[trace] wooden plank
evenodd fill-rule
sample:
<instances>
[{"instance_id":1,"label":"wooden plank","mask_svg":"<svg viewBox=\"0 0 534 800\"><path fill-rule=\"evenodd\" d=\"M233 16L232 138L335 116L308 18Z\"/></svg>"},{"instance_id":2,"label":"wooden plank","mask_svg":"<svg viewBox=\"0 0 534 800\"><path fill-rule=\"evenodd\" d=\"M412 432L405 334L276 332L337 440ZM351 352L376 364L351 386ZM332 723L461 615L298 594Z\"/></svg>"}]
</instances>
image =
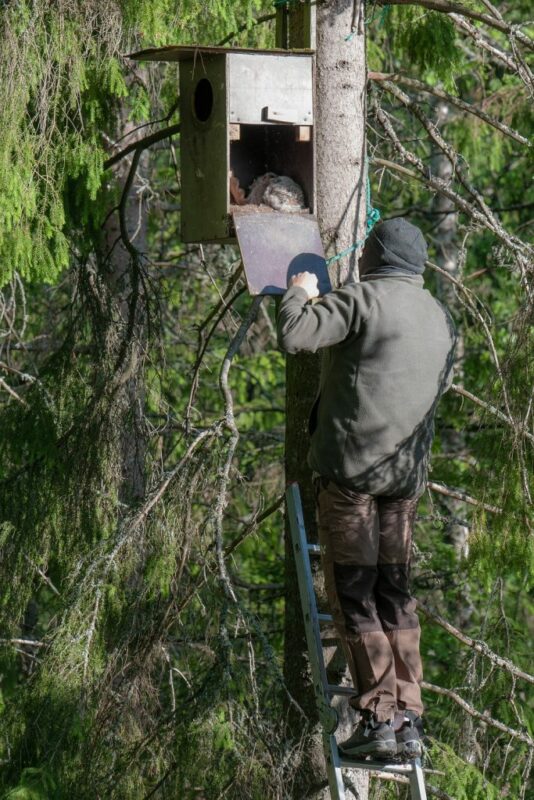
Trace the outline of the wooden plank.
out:
<instances>
[{"instance_id":1,"label":"wooden plank","mask_svg":"<svg viewBox=\"0 0 534 800\"><path fill-rule=\"evenodd\" d=\"M295 130L295 141L300 142L310 142L312 139L312 128L309 126L297 126Z\"/></svg>"},{"instance_id":2,"label":"wooden plank","mask_svg":"<svg viewBox=\"0 0 534 800\"><path fill-rule=\"evenodd\" d=\"M264 294L284 294L291 276L303 271L308 271L317 274L320 294L326 294L331 288L323 248L316 219L310 215L303 214L276 212L269 209L262 211L262 207L245 206L233 213L234 224L243 262L248 288L251 295Z\"/></svg>"},{"instance_id":3,"label":"wooden plank","mask_svg":"<svg viewBox=\"0 0 534 800\"><path fill-rule=\"evenodd\" d=\"M181 233L183 241L187 243L205 241L219 241L229 239L229 166L227 112L226 55L210 54L198 60L191 59L183 63L180 72L181 118L180 156L181 160L182 200ZM211 113L204 122L196 119L194 98L195 90L200 80L209 80L213 94L213 105Z\"/></svg>"}]
</instances>

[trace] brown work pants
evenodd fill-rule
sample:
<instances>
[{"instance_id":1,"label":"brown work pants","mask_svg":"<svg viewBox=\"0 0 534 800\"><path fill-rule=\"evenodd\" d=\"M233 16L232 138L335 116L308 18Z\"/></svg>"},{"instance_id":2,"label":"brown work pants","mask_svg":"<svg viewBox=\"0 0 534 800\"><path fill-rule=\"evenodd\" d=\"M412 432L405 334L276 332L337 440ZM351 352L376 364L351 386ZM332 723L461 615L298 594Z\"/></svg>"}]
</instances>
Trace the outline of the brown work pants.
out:
<instances>
[{"instance_id":1,"label":"brown work pants","mask_svg":"<svg viewBox=\"0 0 534 800\"><path fill-rule=\"evenodd\" d=\"M355 708L372 710L379 721L392 719L396 710L410 709L419 715L423 712L421 698L422 664L419 651L420 630L415 601L409 591L409 575L412 531L418 498L377 497L342 487L324 478L315 478L319 534L326 590L335 626L340 637L357 694L348 701Z\"/></svg>"}]
</instances>

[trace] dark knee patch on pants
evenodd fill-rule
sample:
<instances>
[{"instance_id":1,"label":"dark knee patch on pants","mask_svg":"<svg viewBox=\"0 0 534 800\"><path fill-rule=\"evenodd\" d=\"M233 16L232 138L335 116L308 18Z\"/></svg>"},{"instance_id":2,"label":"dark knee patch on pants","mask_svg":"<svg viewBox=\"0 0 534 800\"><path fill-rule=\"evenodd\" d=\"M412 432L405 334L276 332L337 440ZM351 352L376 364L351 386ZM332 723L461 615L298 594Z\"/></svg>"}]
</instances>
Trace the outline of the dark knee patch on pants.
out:
<instances>
[{"instance_id":1,"label":"dark knee patch on pants","mask_svg":"<svg viewBox=\"0 0 534 800\"><path fill-rule=\"evenodd\" d=\"M336 590L340 605L344 616L347 633L359 633L382 630L382 625L377 610L375 600L375 586L378 574L376 567L334 563L333 567Z\"/></svg>"},{"instance_id":2,"label":"dark knee patch on pants","mask_svg":"<svg viewBox=\"0 0 534 800\"><path fill-rule=\"evenodd\" d=\"M416 611L416 602L410 593L409 582L409 564L379 564L375 589L376 607L384 630L410 629L418 627L419 623Z\"/></svg>"}]
</instances>

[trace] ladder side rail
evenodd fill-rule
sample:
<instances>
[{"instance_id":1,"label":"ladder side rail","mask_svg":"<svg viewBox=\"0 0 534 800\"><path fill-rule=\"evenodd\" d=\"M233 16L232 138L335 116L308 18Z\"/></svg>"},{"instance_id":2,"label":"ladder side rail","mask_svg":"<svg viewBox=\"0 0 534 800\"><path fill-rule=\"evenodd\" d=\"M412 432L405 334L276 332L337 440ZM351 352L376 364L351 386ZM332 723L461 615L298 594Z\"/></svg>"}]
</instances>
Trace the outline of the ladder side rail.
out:
<instances>
[{"instance_id":1,"label":"ladder side rail","mask_svg":"<svg viewBox=\"0 0 534 800\"><path fill-rule=\"evenodd\" d=\"M294 483L289 485L286 491L286 498L295 560L308 649L310 658L310 665L316 696L321 708L330 707L327 689L328 683L324 661L320 635L319 618L316 602L310 563L307 547L307 543L302 506L298 485Z\"/></svg>"},{"instance_id":2,"label":"ladder side rail","mask_svg":"<svg viewBox=\"0 0 534 800\"><path fill-rule=\"evenodd\" d=\"M328 683L320 634L319 618L309 556L310 551L317 552L316 546L309 545L307 541L302 506L298 484L294 483L288 486L286 493L286 499L302 609L313 683L322 731L322 735L331 800L346 800L345 790L337 745L333 732L337 725L337 712L331 707L327 688Z\"/></svg>"},{"instance_id":3,"label":"ladder side rail","mask_svg":"<svg viewBox=\"0 0 534 800\"><path fill-rule=\"evenodd\" d=\"M413 768L410 777L410 787L412 800L427 800L427 797L423 771L421 762L419 758L416 758L413 763Z\"/></svg>"}]
</instances>

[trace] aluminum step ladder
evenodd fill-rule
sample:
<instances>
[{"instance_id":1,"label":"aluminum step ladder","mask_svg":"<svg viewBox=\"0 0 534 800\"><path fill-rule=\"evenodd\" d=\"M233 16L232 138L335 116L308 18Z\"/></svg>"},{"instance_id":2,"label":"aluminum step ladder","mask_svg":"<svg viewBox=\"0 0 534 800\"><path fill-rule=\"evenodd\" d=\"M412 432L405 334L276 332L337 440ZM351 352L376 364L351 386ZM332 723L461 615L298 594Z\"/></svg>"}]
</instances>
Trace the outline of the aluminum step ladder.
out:
<instances>
[{"instance_id":1,"label":"aluminum step ladder","mask_svg":"<svg viewBox=\"0 0 534 800\"><path fill-rule=\"evenodd\" d=\"M330 699L333 695L352 695L356 692L352 687L329 684L325 666L320 631L320 623L332 623L331 615L318 613L310 562L310 555L320 555L320 547L307 541L300 493L298 483L291 483L286 490L286 499L304 621L312 677L323 735L323 743L326 759L331 800L347 800L342 774L342 768L360 769L372 772L392 773L408 777L410 786L412 800L427 800L422 766L419 758L397 763L374 760L358 760L344 756L338 749L334 734L337 727L338 719L336 710L331 706Z\"/></svg>"}]
</instances>

